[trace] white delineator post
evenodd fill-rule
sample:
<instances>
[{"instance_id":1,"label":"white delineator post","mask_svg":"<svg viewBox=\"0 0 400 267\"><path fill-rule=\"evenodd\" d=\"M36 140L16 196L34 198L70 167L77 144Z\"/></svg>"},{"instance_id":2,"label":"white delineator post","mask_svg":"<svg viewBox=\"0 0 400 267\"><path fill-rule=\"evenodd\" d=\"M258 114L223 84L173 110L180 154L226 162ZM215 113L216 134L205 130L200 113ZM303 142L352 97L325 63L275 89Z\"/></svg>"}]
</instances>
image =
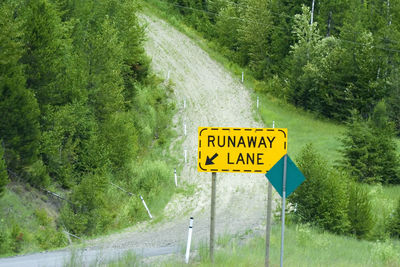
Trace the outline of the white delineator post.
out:
<instances>
[{"instance_id":1,"label":"white delineator post","mask_svg":"<svg viewBox=\"0 0 400 267\"><path fill-rule=\"evenodd\" d=\"M186 107L186 99L184 99L183 106L184 110Z\"/></svg>"},{"instance_id":2,"label":"white delineator post","mask_svg":"<svg viewBox=\"0 0 400 267\"><path fill-rule=\"evenodd\" d=\"M259 107L259 96L257 96L257 110Z\"/></svg>"},{"instance_id":3,"label":"white delineator post","mask_svg":"<svg viewBox=\"0 0 400 267\"><path fill-rule=\"evenodd\" d=\"M188 233L187 248L186 247L185 263L187 264L189 263L189 259L191 243L192 234L193 222L193 217L190 217L190 221Z\"/></svg>"},{"instance_id":4,"label":"white delineator post","mask_svg":"<svg viewBox=\"0 0 400 267\"><path fill-rule=\"evenodd\" d=\"M186 122L184 125L184 134L186 137L187 133Z\"/></svg>"},{"instance_id":5,"label":"white delineator post","mask_svg":"<svg viewBox=\"0 0 400 267\"><path fill-rule=\"evenodd\" d=\"M244 80L244 72L242 70L242 76L241 81L243 84Z\"/></svg>"},{"instance_id":6,"label":"white delineator post","mask_svg":"<svg viewBox=\"0 0 400 267\"><path fill-rule=\"evenodd\" d=\"M174 174L175 184L177 188L177 176L176 167L174 170Z\"/></svg>"},{"instance_id":7,"label":"white delineator post","mask_svg":"<svg viewBox=\"0 0 400 267\"><path fill-rule=\"evenodd\" d=\"M144 206L147 211L150 218L151 220L153 218L150 212L150 211L147 206L142 196L140 194L140 199L141 199Z\"/></svg>"},{"instance_id":8,"label":"white delineator post","mask_svg":"<svg viewBox=\"0 0 400 267\"><path fill-rule=\"evenodd\" d=\"M185 163L187 163L187 150L185 149L184 151L184 155Z\"/></svg>"},{"instance_id":9,"label":"white delineator post","mask_svg":"<svg viewBox=\"0 0 400 267\"><path fill-rule=\"evenodd\" d=\"M168 82L170 78L170 71L168 71L167 78Z\"/></svg>"}]
</instances>

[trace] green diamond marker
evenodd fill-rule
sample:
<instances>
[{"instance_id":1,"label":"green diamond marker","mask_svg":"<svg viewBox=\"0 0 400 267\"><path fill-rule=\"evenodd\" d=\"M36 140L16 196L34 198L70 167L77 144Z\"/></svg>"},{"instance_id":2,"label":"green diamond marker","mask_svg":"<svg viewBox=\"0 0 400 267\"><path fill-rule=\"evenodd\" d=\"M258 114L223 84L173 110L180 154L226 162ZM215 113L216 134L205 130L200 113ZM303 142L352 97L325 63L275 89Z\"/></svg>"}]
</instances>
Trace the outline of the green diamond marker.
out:
<instances>
[{"instance_id":1,"label":"green diamond marker","mask_svg":"<svg viewBox=\"0 0 400 267\"><path fill-rule=\"evenodd\" d=\"M305 179L304 175L300 171L290 158L291 157L287 156L287 167L286 190L286 197L288 197ZM266 176L280 196L283 197L283 176L284 160L284 156L267 172Z\"/></svg>"}]
</instances>

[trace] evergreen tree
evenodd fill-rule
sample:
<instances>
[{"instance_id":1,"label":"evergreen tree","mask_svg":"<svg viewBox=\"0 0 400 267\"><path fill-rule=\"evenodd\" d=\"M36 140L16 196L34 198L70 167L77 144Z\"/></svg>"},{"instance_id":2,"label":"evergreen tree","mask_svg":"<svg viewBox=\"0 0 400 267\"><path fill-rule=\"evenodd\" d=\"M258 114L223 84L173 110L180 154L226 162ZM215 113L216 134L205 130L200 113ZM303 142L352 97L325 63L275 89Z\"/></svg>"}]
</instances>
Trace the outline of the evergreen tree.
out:
<instances>
[{"instance_id":1,"label":"evergreen tree","mask_svg":"<svg viewBox=\"0 0 400 267\"><path fill-rule=\"evenodd\" d=\"M33 93L25 88L26 82L24 74L24 66L19 63L24 52L22 44L20 41L22 34L20 18L14 15L18 8L8 2L3 2L0 6L0 17L2 17L0 24L0 118L0 136L3 140L4 150L4 158L8 168L19 176L29 179L23 170L38 160L40 134L39 125L39 117L40 113L36 99Z\"/></svg>"},{"instance_id":2,"label":"evergreen tree","mask_svg":"<svg viewBox=\"0 0 400 267\"><path fill-rule=\"evenodd\" d=\"M394 138L394 132L387 120L385 105L382 101L376 108L372 117L368 122L364 121L356 115L353 115L352 123L349 123L347 132L345 136L342 140L344 147L342 151L344 158L342 165L353 176L360 182L373 183L379 182L395 184L399 184L399 160L396 151L396 144Z\"/></svg>"},{"instance_id":3,"label":"evergreen tree","mask_svg":"<svg viewBox=\"0 0 400 267\"><path fill-rule=\"evenodd\" d=\"M314 78L309 76L309 70L313 66L311 62L315 56L318 56L313 48L319 44L321 38L316 23L310 24L311 13L308 7L303 6L302 10L302 14L295 15L295 20L293 28L293 32L296 42L291 48L290 68L288 72L288 78L290 87L289 98L294 104L312 110L315 108L315 104L320 101L318 96L319 91L313 83Z\"/></svg>"},{"instance_id":4,"label":"evergreen tree","mask_svg":"<svg viewBox=\"0 0 400 267\"><path fill-rule=\"evenodd\" d=\"M230 56L233 60L238 61L235 57L241 57L235 54L235 52L238 53L238 29L241 23L239 10L237 6L229 2L226 6L221 9L217 17L216 25L215 25L218 42L224 47L228 48L229 50L233 52ZM230 52L224 52L228 54ZM245 56L241 56L243 59Z\"/></svg>"},{"instance_id":5,"label":"evergreen tree","mask_svg":"<svg viewBox=\"0 0 400 267\"><path fill-rule=\"evenodd\" d=\"M244 12L242 18L243 19L238 28L238 34L239 50L247 56L248 60L246 63L254 71L256 78L260 79L270 73L270 65L271 63L269 59L270 54L268 50L269 46L269 41L271 33L272 17L269 11L269 1L265 0L248 0L243 3L247 7Z\"/></svg>"},{"instance_id":6,"label":"evergreen tree","mask_svg":"<svg viewBox=\"0 0 400 267\"><path fill-rule=\"evenodd\" d=\"M47 0L40 0L36 1L26 1L23 14L24 18L24 38L25 52L21 60L26 66L27 87L34 91L42 112L45 113L49 105L62 105L80 97L80 88L74 88L75 82L68 78L68 74L74 74L74 64L68 65L74 61L70 57L70 40L68 37L68 33L62 24L58 13L54 5Z\"/></svg>"},{"instance_id":7,"label":"evergreen tree","mask_svg":"<svg viewBox=\"0 0 400 267\"><path fill-rule=\"evenodd\" d=\"M90 52L90 59L89 94L89 99L90 103L94 109L98 120L103 121L109 116L115 112L124 110L124 100L123 96L124 82L121 73L123 66L123 48L114 25L111 20L107 17L102 24L100 32L94 32L90 42L92 48Z\"/></svg>"},{"instance_id":8,"label":"evergreen tree","mask_svg":"<svg viewBox=\"0 0 400 267\"><path fill-rule=\"evenodd\" d=\"M369 166L369 153L370 149L369 147L372 142L373 137L367 124L360 119L357 115L353 115L353 119L348 125L347 131L344 138L342 139L343 147L344 147L342 151L344 158L344 162L341 163L344 169L348 170L349 174L354 177L356 177L359 182L364 182L368 183L381 182L380 177L373 176L373 174L369 171L371 166Z\"/></svg>"}]
</instances>

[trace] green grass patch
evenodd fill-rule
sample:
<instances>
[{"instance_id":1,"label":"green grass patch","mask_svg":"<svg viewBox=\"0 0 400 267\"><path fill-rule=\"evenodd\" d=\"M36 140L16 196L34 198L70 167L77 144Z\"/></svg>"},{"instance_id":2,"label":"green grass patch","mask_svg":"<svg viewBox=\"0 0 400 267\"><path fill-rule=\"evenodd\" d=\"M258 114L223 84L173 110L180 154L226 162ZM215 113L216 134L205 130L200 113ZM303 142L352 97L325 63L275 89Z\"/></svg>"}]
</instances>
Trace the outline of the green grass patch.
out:
<instances>
[{"instance_id":1,"label":"green grass patch","mask_svg":"<svg viewBox=\"0 0 400 267\"><path fill-rule=\"evenodd\" d=\"M286 226L285 231L284 266L291 266L378 266L398 266L400 263L400 243L395 241L387 242L377 242L361 241L346 237L335 235L302 225L297 226ZM247 240L243 240L238 236L230 236L230 240L229 245L220 246L215 253L215 264L210 264L208 256L208 246L204 243L198 248L197 255L191 262L190 266L263 266L265 259L265 236L257 236ZM274 225L272 229L271 244L271 266L279 266L280 256L280 226ZM182 262L176 260L160 264L160 266L185 266Z\"/></svg>"},{"instance_id":2,"label":"green grass patch","mask_svg":"<svg viewBox=\"0 0 400 267\"><path fill-rule=\"evenodd\" d=\"M375 225L373 229L371 238L378 240L385 240L390 239L388 229L389 223L392 215L400 198L400 185L394 186L370 185L362 185L368 189L371 201Z\"/></svg>"},{"instance_id":3,"label":"green grass patch","mask_svg":"<svg viewBox=\"0 0 400 267\"><path fill-rule=\"evenodd\" d=\"M265 125L268 127L272 127L272 121L275 121L275 127L282 128L288 128L288 153L294 158L306 144L313 143L316 150L324 156L331 164L338 160L340 160L341 156L338 150L341 146L340 138L345 130L344 126L331 122L327 120L319 119L313 114L294 107L276 99L262 94L260 96L260 108L259 113Z\"/></svg>"},{"instance_id":4,"label":"green grass patch","mask_svg":"<svg viewBox=\"0 0 400 267\"><path fill-rule=\"evenodd\" d=\"M400 241L380 241L374 242L362 240L362 241L347 237L339 236L304 225L289 225L285 229L284 266L341 266L345 267L370 266L398 266L400 263ZM205 241L198 243L196 250L192 252L192 256L189 265L184 264L183 255L165 260L157 262L156 266L202 266L263 266L265 259L265 237L259 234L244 240L242 235L231 235L225 234L217 239L217 245L214 257L214 263L210 264L208 243ZM275 224L272 228L271 245L271 255L270 262L271 266L279 266L280 258L280 226ZM123 266L132 255L127 254L118 260L112 262L107 266ZM152 266L156 263L147 264L135 255L133 257L133 266Z\"/></svg>"},{"instance_id":5,"label":"green grass patch","mask_svg":"<svg viewBox=\"0 0 400 267\"><path fill-rule=\"evenodd\" d=\"M67 238L60 228L56 228L56 223L57 217L51 203L46 195L42 195L36 190L32 188L27 188L23 185L14 183L8 186L4 196L0 200L0 253L1 257L11 256L17 254L37 251L42 250L47 250L56 247L67 245Z\"/></svg>"}]
</instances>

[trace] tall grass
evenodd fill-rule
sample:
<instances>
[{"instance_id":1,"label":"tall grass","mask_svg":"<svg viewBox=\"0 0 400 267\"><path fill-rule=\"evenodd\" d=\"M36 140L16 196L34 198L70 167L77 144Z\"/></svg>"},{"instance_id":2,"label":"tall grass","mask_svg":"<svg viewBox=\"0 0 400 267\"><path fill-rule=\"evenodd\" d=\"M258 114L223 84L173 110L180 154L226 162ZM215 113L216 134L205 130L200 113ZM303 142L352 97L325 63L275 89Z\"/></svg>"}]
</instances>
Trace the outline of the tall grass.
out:
<instances>
[{"instance_id":1,"label":"tall grass","mask_svg":"<svg viewBox=\"0 0 400 267\"><path fill-rule=\"evenodd\" d=\"M400 241L379 241L375 242L365 241L360 241L352 238L334 235L305 225L290 225L285 228L284 266L325 266L362 267L369 266L374 267L389 266L399 266L400 262ZM192 254L189 265L184 264L182 256L177 256L172 259L164 261L146 264L136 258L133 266L202 266L263 266L265 259L265 237L261 234L244 241L240 235L225 235L222 238L223 242L218 244L214 255L215 262L211 264L209 258L209 248L207 242L201 242ZM271 255L270 262L271 266L279 266L280 258L280 226L276 225L272 226L271 247ZM124 266L120 264L127 261L123 258L113 262L108 266Z\"/></svg>"}]
</instances>

